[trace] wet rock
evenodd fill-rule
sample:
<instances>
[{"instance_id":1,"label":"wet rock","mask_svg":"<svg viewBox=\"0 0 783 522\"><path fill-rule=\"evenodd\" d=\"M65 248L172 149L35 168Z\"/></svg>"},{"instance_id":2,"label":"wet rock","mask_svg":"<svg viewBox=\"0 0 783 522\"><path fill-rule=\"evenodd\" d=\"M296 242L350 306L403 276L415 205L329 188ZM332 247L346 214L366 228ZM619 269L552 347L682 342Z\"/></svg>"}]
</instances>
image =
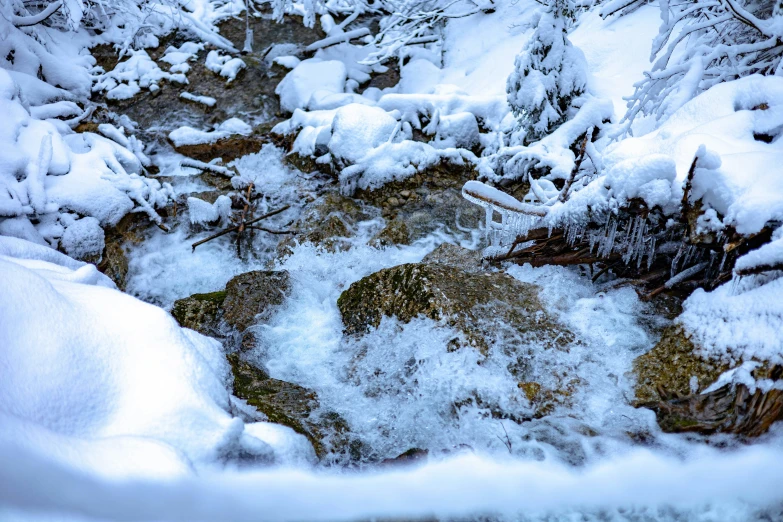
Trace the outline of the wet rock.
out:
<instances>
[{"instance_id":1,"label":"wet rock","mask_svg":"<svg viewBox=\"0 0 783 522\"><path fill-rule=\"evenodd\" d=\"M744 384L728 384L710 392L692 395L685 397L643 404L655 412L660 427L666 432L695 432L703 434L710 434L718 432L754 437L765 433L774 422L783 420L783 390L774 388L764 392L760 387L752 390ZM783 366L776 366L766 371L767 377L776 382L783 377ZM753 376L761 379L760 375Z\"/></svg>"},{"instance_id":2,"label":"wet rock","mask_svg":"<svg viewBox=\"0 0 783 522\"><path fill-rule=\"evenodd\" d=\"M384 316L393 316L405 323L418 316L428 317L464 332L466 342L486 354L491 340L503 335L512 335L519 340L535 340L542 347L563 346L573 339L572 334L547 313L538 297L539 287L523 283L504 273L472 273L440 263L422 263L418 264L405 264L379 271L356 282L343 292L338 300L346 334L363 334L378 326ZM456 348L464 341L454 339Z\"/></svg>"},{"instance_id":3,"label":"wet rock","mask_svg":"<svg viewBox=\"0 0 783 522\"><path fill-rule=\"evenodd\" d=\"M309 242L323 247L328 251L335 251L349 247L344 239L354 236L354 226L361 221L369 219L373 216L360 202L335 192L325 195L311 205L304 213L302 217L293 227L296 236L284 239L278 246L278 256L290 255L292 246L296 243L302 243Z\"/></svg>"},{"instance_id":4,"label":"wet rock","mask_svg":"<svg viewBox=\"0 0 783 522\"><path fill-rule=\"evenodd\" d=\"M125 290L128 270L128 261L124 247L126 243L139 244L145 239L149 230L156 226L145 213L134 212L126 215L113 227L105 228L105 244L101 259L97 265L97 269L113 280L120 290Z\"/></svg>"},{"instance_id":5,"label":"wet rock","mask_svg":"<svg viewBox=\"0 0 783 522\"><path fill-rule=\"evenodd\" d=\"M708 393L702 392L717 380L719 376L731 368L727 364L702 358L699 354L699 349L689 337L682 326L673 326L664 331L663 337L654 348L634 361L634 371L637 377L636 396L636 405L654 410L661 429L667 432L730 433L748 436L757 436L767 431L772 423L783 418L783 390L770 389L766 392L759 388L751 390L744 384L729 384ZM763 363L750 374L755 379L778 381L783 377L783 367Z\"/></svg>"},{"instance_id":6,"label":"wet rock","mask_svg":"<svg viewBox=\"0 0 783 522\"><path fill-rule=\"evenodd\" d=\"M348 430L344 422L336 413L322 413L318 411L320 406L317 394L313 391L295 384L272 378L263 370L242 359L239 354L234 353L227 356L234 377L233 394L261 412L272 422L284 425L305 436L312 444L317 457L321 458L330 452L350 451L352 444L343 434Z\"/></svg>"},{"instance_id":7,"label":"wet rock","mask_svg":"<svg viewBox=\"0 0 783 522\"><path fill-rule=\"evenodd\" d=\"M703 359L698 354L698 350L681 326L673 326L666 329L657 345L651 350L635 359L633 365L637 381L635 392L637 400L641 402L657 401L664 397L684 397L704 389L715 381L721 373L728 369L727 365Z\"/></svg>"},{"instance_id":8,"label":"wet rock","mask_svg":"<svg viewBox=\"0 0 783 522\"><path fill-rule=\"evenodd\" d=\"M475 174L471 169L459 166L444 164L432 168L401 181L388 183L382 187L372 191L358 190L355 197L380 208L390 226L396 222L405 223L408 233L402 244L409 244L441 228L445 227L456 233L477 229L484 217L483 210L461 198L461 189L465 182L473 178Z\"/></svg>"},{"instance_id":9,"label":"wet rock","mask_svg":"<svg viewBox=\"0 0 783 522\"><path fill-rule=\"evenodd\" d=\"M284 271L253 271L236 276L227 283L225 291L225 299L222 304L223 314L223 320L229 325L242 332L258 321L264 319L265 314L269 313L272 307L283 303L286 293L290 288L290 281L288 273Z\"/></svg>"},{"instance_id":10,"label":"wet rock","mask_svg":"<svg viewBox=\"0 0 783 522\"><path fill-rule=\"evenodd\" d=\"M377 247L382 247L396 245L407 245L411 243L410 238L410 234L407 225L404 221L397 219L388 222L382 230L371 239L370 244Z\"/></svg>"},{"instance_id":11,"label":"wet rock","mask_svg":"<svg viewBox=\"0 0 783 522\"><path fill-rule=\"evenodd\" d=\"M485 272L483 257L480 251L474 251L455 245L448 243L443 243L423 258L421 263L430 263L439 264L456 268L468 273L476 273Z\"/></svg>"},{"instance_id":12,"label":"wet rock","mask_svg":"<svg viewBox=\"0 0 783 522\"><path fill-rule=\"evenodd\" d=\"M258 133L254 133L248 136L238 135L220 139L213 143L207 143L191 145L182 145L173 147L176 152L203 162L208 162L216 158L221 158L224 163L245 155L255 153L261 150L263 145L273 141L266 135Z\"/></svg>"},{"instance_id":13,"label":"wet rock","mask_svg":"<svg viewBox=\"0 0 783 522\"><path fill-rule=\"evenodd\" d=\"M180 326L191 329L208 336L215 336L219 335L219 323L222 312L222 306L226 296L226 291L219 291L210 293L196 294L186 298L178 300L174 303L171 313L180 325Z\"/></svg>"},{"instance_id":14,"label":"wet rock","mask_svg":"<svg viewBox=\"0 0 783 522\"><path fill-rule=\"evenodd\" d=\"M429 451L425 449L416 448L412 448L395 457L382 460L380 465L389 466L397 466L414 464L415 463L425 461L429 455Z\"/></svg>"}]
</instances>

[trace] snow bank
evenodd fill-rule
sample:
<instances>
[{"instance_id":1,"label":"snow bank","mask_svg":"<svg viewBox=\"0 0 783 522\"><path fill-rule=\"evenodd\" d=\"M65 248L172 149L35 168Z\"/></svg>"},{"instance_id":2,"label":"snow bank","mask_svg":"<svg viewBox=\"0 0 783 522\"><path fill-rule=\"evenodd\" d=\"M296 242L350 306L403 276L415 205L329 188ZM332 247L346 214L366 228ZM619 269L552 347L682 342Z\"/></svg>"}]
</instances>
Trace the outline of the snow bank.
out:
<instances>
[{"instance_id":1,"label":"snow bank","mask_svg":"<svg viewBox=\"0 0 783 522\"><path fill-rule=\"evenodd\" d=\"M16 239L0 237L0 367L4 376L0 385L0 446L14 442L29 451L44 454L64 466L112 477L179 475L232 459L241 454L267 462L291 462L291 447L303 447L307 441L285 428L255 427L246 432L242 421L230 415L229 369L219 342L178 326L167 312L115 290L112 282L92 265L76 262L48 248ZM283 449L278 456L275 447Z\"/></svg>"},{"instance_id":2,"label":"snow bank","mask_svg":"<svg viewBox=\"0 0 783 522\"><path fill-rule=\"evenodd\" d=\"M778 464L783 452L777 447L751 447L730 455L713 450L684 462L658 456L643 450L576 473L548 462L500 462L469 455L420 467L369 474L313 474L290 470L209 475L199 479L128 481L101 481L47 461L13 445L0 446L0 458L13 465L0 468L0 479L11 487L0 489L0 501L29 513L53 511L104 520L280 520L412 519L421 517L456 518L488 514L511 519L523 512L525 520L579 519L654 520L722 520L736 522L775 515L775 505L782 499L778 485L783 476ZM755 470L738 482L735 477L737 470ZM14 475L8 473L10 467L20 471Z\"/></svg>"}]
</instances>

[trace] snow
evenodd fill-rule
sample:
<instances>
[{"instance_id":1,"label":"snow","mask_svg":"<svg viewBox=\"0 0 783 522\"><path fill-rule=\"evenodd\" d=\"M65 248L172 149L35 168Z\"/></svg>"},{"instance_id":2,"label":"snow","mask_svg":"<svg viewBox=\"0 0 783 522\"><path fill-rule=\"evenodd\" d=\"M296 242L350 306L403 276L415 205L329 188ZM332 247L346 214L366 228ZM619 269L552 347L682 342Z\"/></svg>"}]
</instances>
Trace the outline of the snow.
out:
<instances>
[{"instance_id":1,"label":"snow","mask_svg":"<svg viewBox=\"0 0 783 522\"><path fill-rule=\"evenodd\" d=\"M221 139L227 138L236 135L246 136L252 133L252 127L238 118L231 118L219 124L213 131L201 131L188 126L182 126L169 133L169 138L176 147L214 143Z\"/></svg>"},{"instance_id":2,"label":"snow","mask_svg":"<svg viewBox=\"0 0 783 522\"><path fill-rule=\"evenodd\" d=\"M240 70L246 68L245 62L238 58L232 58L228 55L222 55L218 50L212 50L207 54L205 65L207 69L227 79L227 83L231 83L237 76Z\"/></svg>"},{"instance_id":3,"label":"snow","mask_svg":"<svg viewBox=\"0 0 783 522\"><path fill-rule=\"evenodd\" d=\"M397 126L397 120L380 108L357 104L349 104L337 110L332 123L331 137L328 143L329 150L334 158L338 158L350 163L354 163L362 159L369 151L391 140Z\"/></svg>"},{"instance_id":4,"label":"snow","mask_svg":"<svg viewBox=\"0 0 783 522\"><path fill-rule=\"evenodd\" d=\"M108 100L121 100L130 99L144 89L154 92L160 89L159 83L164 80L181 84L188 84L186 76L181 72L172 73L163 71L150 57L145 50L130 51L128 59L117 64L113 70L96 75L96 80L92 88L93 92L103 92Z\"/></svg>"},{"instance_id":5,"label":"snow","mask_svg":"<svg viewBox=\"0 0 783 522\"><path fill-rule=\"evenodd\" d=\"M678 319L692 336L696 345L701 348L703 356L708 359L715 359L734 365L753 360L778 364L783 363L783 337L780 326L783 316L783 309L780 305L780 294L783 289L783 279L766 279L762 276L754 276L735 284L725 284L710 292L698 289L684 302L682 315Z\"/></svg>"},{"instance_id":6,"label":"snow","mask_svg":"<svg viewBox=\"0 0 783 522\"><path fill-rule=\"evenodd\" d=\"M692 199L701 199L723 217L723 223L734 227L740 234L758 233L769 221L783 219L783 179L776 174L783 159L783 141L777 140L767 144L753 136L766 133L783 123L783 78L753 75L739 80L717 85L693 99L677 111L657 130L645 136L622 140L609 150L603 160L607 167L631 159L635 160L653 154L667 154L676 164L678 183L682 183L699 148L703 145L717 158L709 164L700 165L694 177ZM769 110L752 110L763 103L768 104Z\"/></svg>"},{"instance_id":7,"label":"snow","mask_svg":"<svg viewBox=\"0 0 783 522\"><path fill-rule=\"evenodd\" d=\"M651 154L642 157L621 161L608 170L605 179L605 184L609 191L609 195L619 201L628 201L634 198L641 198L650 209L657 207L667 210L671 206L677 204L681 198L681 189L674 183L677 175L675 161L668 156L661 154Z\"/></svg>"},{"instance_id":8,"label":"snow","mask_svg":"<svg viewBox=\"0 0 783 522\"><path fill-rule=\"evenodd\" d=\"M187 92L180 93L180 98L195 102L209 107L214 107L217 103L215 98L204 96L195 95L191 93Z\"/></svg>"},{"instance_id":9,"label":"snow","mask_svg":"<svg viewBox=\"0 0 783 522\"><path fill-rule=\"evenodd\" d=\"M215 202L211 204L201 199L193 197L188 197L187 201L189 217L191 224L195 224L204 225L217 222L219 221L225 223L228 219L231 213L231 198L224 195L220 195Z\"/></svg>"},{"instance_id":10,"label":"snow","mask_svg":"<svg viewBox=\"0 0 783 522\"><path fill-rule=\"evenodd\" d=\"M76 220L65 229L60 242L62 247L69 256L78 259L82 259L92 256L101 256L103 252L105 235L98 220L92 217L86 217Z\"/></svg>"},{"instance_id":11,"label":"snow","mask_svg":"<svg viewBox=\"0 0 783 522\"><path fill-rule=\"evenodd\" d=\"M295 56L279 56L274 59L274 63L280 65L289 69L293 69L301 63L301 60Z\"/></svg>"},{"instance_id":12,"label":"snow","mask_svg":"<svg viewBox=\"0 0 783 522\"><path fill-rule=\"evenodd\" d=\"M187 62L195 60L198 52L204 49L204 44L195 42L185 42L178 48L170 46L166 49L160 60L171 65L171 72L187 74L191 68Z\"/></svg>"},{"instance_id":13,"label":"snow","mask_svg":"<svg viewBox=\"0 0 783 522\"><path fill-rule=\"evenodd\" d=\"M228 365L218 342L178 326L166 312L113 289L115 285L91 265L74 261L45 247L0 236L0 346L0 365L6 376L0 384L0 439L3 446L13 443L30 452L41 454L68 468L110 477L187 475L198 469L216 465L240 451L271 462L290 462L292 448L308 444L301 436L280 428L257 427L246 433L243 422L229 414ZM275 447L284 451L278 458Z\"/></svg>"},{"instance_id":14,"label":"snow","mask_svg":"<svg viewBox=\"0 0 783 522\"><path fill-rule=\"evenodd\" d=\"M0 457L20 472L10 476L7 466L0 469L0 479L14 486L0 491L0 500L13 508L42 513L55 511L77 517L106 520L240 520L257 519L260 513L274 521L391 518L408 519L429 516L449 518L490 513L507 518L523 512L526 520L578 519L586 518L626 520L667 519L742 521L768 515L774 519L775 503L779 501L780 448L751 447L729 454L712 449L684 462L658 456L646 449L578 474L547 462L501 462L470 454L412 469L396 469L374 474L311 474L296 470L281 470L208 475L199 480L101 481L48 461L15 446L2 446ZM736 471L747 466L758 471L739 481L729 479ZM45 474L51 487L41 487L40 476ZM670 507L656 508L658 503L667 503Z\"/></svg>"},{"instance_id":15,"label":"snow","mask_svg":"<svg viewBox=\"0 0 783 522\"><path fill-rule=\"evenodd\" d=\"M282 110L293 113L296 108L303 109L310 108L311 100L314 96L320 95L339 94L344 92L347 75L346 69L342 62L331 60L324 61L317 58L313 58L301 61L278 85L275 92L280 96L280 105Z\"/></svg>"}]
</instances>

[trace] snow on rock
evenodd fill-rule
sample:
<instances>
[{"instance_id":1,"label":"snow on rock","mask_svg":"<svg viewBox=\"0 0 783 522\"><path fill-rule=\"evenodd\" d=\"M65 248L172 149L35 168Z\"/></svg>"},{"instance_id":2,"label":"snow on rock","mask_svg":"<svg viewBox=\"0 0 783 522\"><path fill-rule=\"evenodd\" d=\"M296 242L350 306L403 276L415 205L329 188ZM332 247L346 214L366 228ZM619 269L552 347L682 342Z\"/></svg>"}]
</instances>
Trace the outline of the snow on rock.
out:
<instances>
[{"instance_id":1,"label":"snow on rock","mask_svg":"<svg viewBox=\"0 0 783 522\"><path fill-rule=\"evenodd\" d=\"M211 97L205 96L195 95L191 93L187 92L182 92L179 97L183 99L204 105L208 107L214 107L217 103L216 99Z\"/></svg>"},{"instance_id":2,"label":"snow on rock","mask_svg":"<svg viewBox=\"0 0 783 522\"><path fill-rule=\"evenodd\" d=\"M191 197L187 198L188 209L190 222L194 224L204 225L221 221L226 221L229 217L231 213L231 198L222 194L211 204L199 198Z\"/></svg>"},{"instance_id":3,"label":"snow on rock","mask_svg":"<svg viewBox=\"0 0 783 522\"><path fill-rule=\"evenodd\" d=\"M331 138L328 143L329 150L334 158L338 158L350 163L355 163L367 154L370 150L392 139L398 121L382 109L358 104L350 104L337 110L332 123Z\"/></svg>"},{"instance_id":4,"label":"snow on rock","mask_svg":"<svg viewBox=\"0 0 783 522\"><path fill-rule=\"evenodd\" d=\"M189 83L186 76L181 72L173 73L163 71L150 57L144 49L136 51L130 50L128 59L116 65L112 71L96 75L92 91L105 93L105 97L110 100L123 100L131 98L144 89L154 92L160 89L159 83L163 80L183 84Z\"/></svg>"},{"instance_id":5,"label":"snow on rock","mask_svg":"<svg viewBox=\"0 0 783 522\"><path fill-rule=\"evenodd\" d=\"M475 116L469 112L461 112L455 114L438 117L437 122L437 130L435 140L439 148L465 148L469 149L479 144L480 138L478 123Z\"/></svg>"},{"instance_id":6,"label":"snow on rock","mask_svg":"<svg viewBox=\"0 0 783 522\"><path fill-rule=\"evenodd\" d=\"M273 62L284 67L289 69L293 69L301 63L301 60L295 56L279 56L274 58Z\"/></svg>"},{"instance_id":7,"label":"snow on rock","mask_svg":"<svg viewBox=\"0 0 783 522\"><path fill-rule=\"evenodd\" d=\"M252 127L238 118L230 118L217 126L213 131L201 131L188 126L183 126L169 133L169 138L176 147L201 144L214 143L221 139L234 135L241 135L246 136L252 133Z\"/></svg>"},{"instance_id":8,"label":"snow on rock","mask_svg":"<svg viewBox=\"0 0 783 522\"><path fill-rule=\"evenodd\" d=\"M289 430L263 424L246 430L243 421L228 414L230 371L219 342L180 327L166 311L115 290L112 282L91 265L75 261L48 248L16 239L0 237L0 358L4 376L0 384L0 443L12 442L78 469L115 477L134 475L153 476L183 474L243 454L270 462L289 463L291 459L302 461L308 441Z\"/></svg>"},{"instance_id":9,"label":"snow on rock","mask_svg":"<svg viewBox=\"0 0 783 522\"><path fill-rule=\"evenodd\" d=\"M240 70L244 69L246 65L244 61L238 58L232 58L227 55L222 55L219 51L213 50L208 53L205 64L206 68L215 73L227 79L227 83L231 83L236 77Z\"/></svg>"},{"instance_id":10,"label":"snow on rock","mask_svg":"<svg viewBox=\"0 0 783 522\"><path fill-rule=\"evenodd\" d=\"M783 277L769 281L762 276L755 276L733 283L725 284L710 292L698 289L683 303L683 312L678 319L692 336L694 343L702 348L704 357L720 360L732 366L752 360L769 362L773 364L783 364L783 330L780 326L783 322L783 308L780 297L783 290Z\"/></svg>"},{"instance_id":11,"label":"snow on rock","mask_svg":"<svg viewBox=\"0 0 783 522\"><path fill-rule=\"evenodd\" d=\"M347 74L346 67L342 62L331 60L326 61L316 58L311 58L301 62L291 71L285 77L278 85L275 92L280 96L281 109L292 113L296 108L305 109L310 108L311 99L315 95L325 96L324 95L344 93Z\"/></svg>"},{"instance_id":12,"label":"snow on rock","mask_svg":"<svg viewBox=\"0 0 783 522\"><path fill-rule=\"evenodd\" d=\"M66 228L62 236L60 244L67 254L72 257L78 259L84 259L93 256L100 257L103 251L105 245L104 241L105 237L104 230L100 227L100 223L96 218L90 217L85 217L75 221Z\"/></svg>"},{"instance_id":13,"label":"snow on rock","mask_svg":"<svg viewBox=\"0 0 783 522\"><path fill-rule=\"evenodd\" d=\"M195 60L198 52L204 49L204 43L189 42L185 42L178 48L171 46L167 48L163 56L160 60L171 65L170 72L188 74L190 67L187 62Z\"/></svg>"}]
</instances>

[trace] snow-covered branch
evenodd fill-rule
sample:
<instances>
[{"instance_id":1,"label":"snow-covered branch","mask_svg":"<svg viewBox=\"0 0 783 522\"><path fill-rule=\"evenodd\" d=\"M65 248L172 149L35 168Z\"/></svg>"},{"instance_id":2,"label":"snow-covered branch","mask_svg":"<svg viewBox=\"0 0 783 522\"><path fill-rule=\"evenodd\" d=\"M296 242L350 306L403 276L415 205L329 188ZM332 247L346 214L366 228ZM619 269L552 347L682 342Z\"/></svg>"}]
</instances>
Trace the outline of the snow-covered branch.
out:
<instances>
[{"instance_id":1,"label":"snow-covered branch","mask_svg":"<svg viewBox=\"0 0 783 522\"><path fill-rule=\"evenodd\" d=\"M62 0L59 0L50 4L42 11L34 15L24 16L12 15L11 20L12 24L18 27L26 27L36 25L43 22L50 17L60 9L62 8L63 4Z\"/></svg>"}]
</instances>

